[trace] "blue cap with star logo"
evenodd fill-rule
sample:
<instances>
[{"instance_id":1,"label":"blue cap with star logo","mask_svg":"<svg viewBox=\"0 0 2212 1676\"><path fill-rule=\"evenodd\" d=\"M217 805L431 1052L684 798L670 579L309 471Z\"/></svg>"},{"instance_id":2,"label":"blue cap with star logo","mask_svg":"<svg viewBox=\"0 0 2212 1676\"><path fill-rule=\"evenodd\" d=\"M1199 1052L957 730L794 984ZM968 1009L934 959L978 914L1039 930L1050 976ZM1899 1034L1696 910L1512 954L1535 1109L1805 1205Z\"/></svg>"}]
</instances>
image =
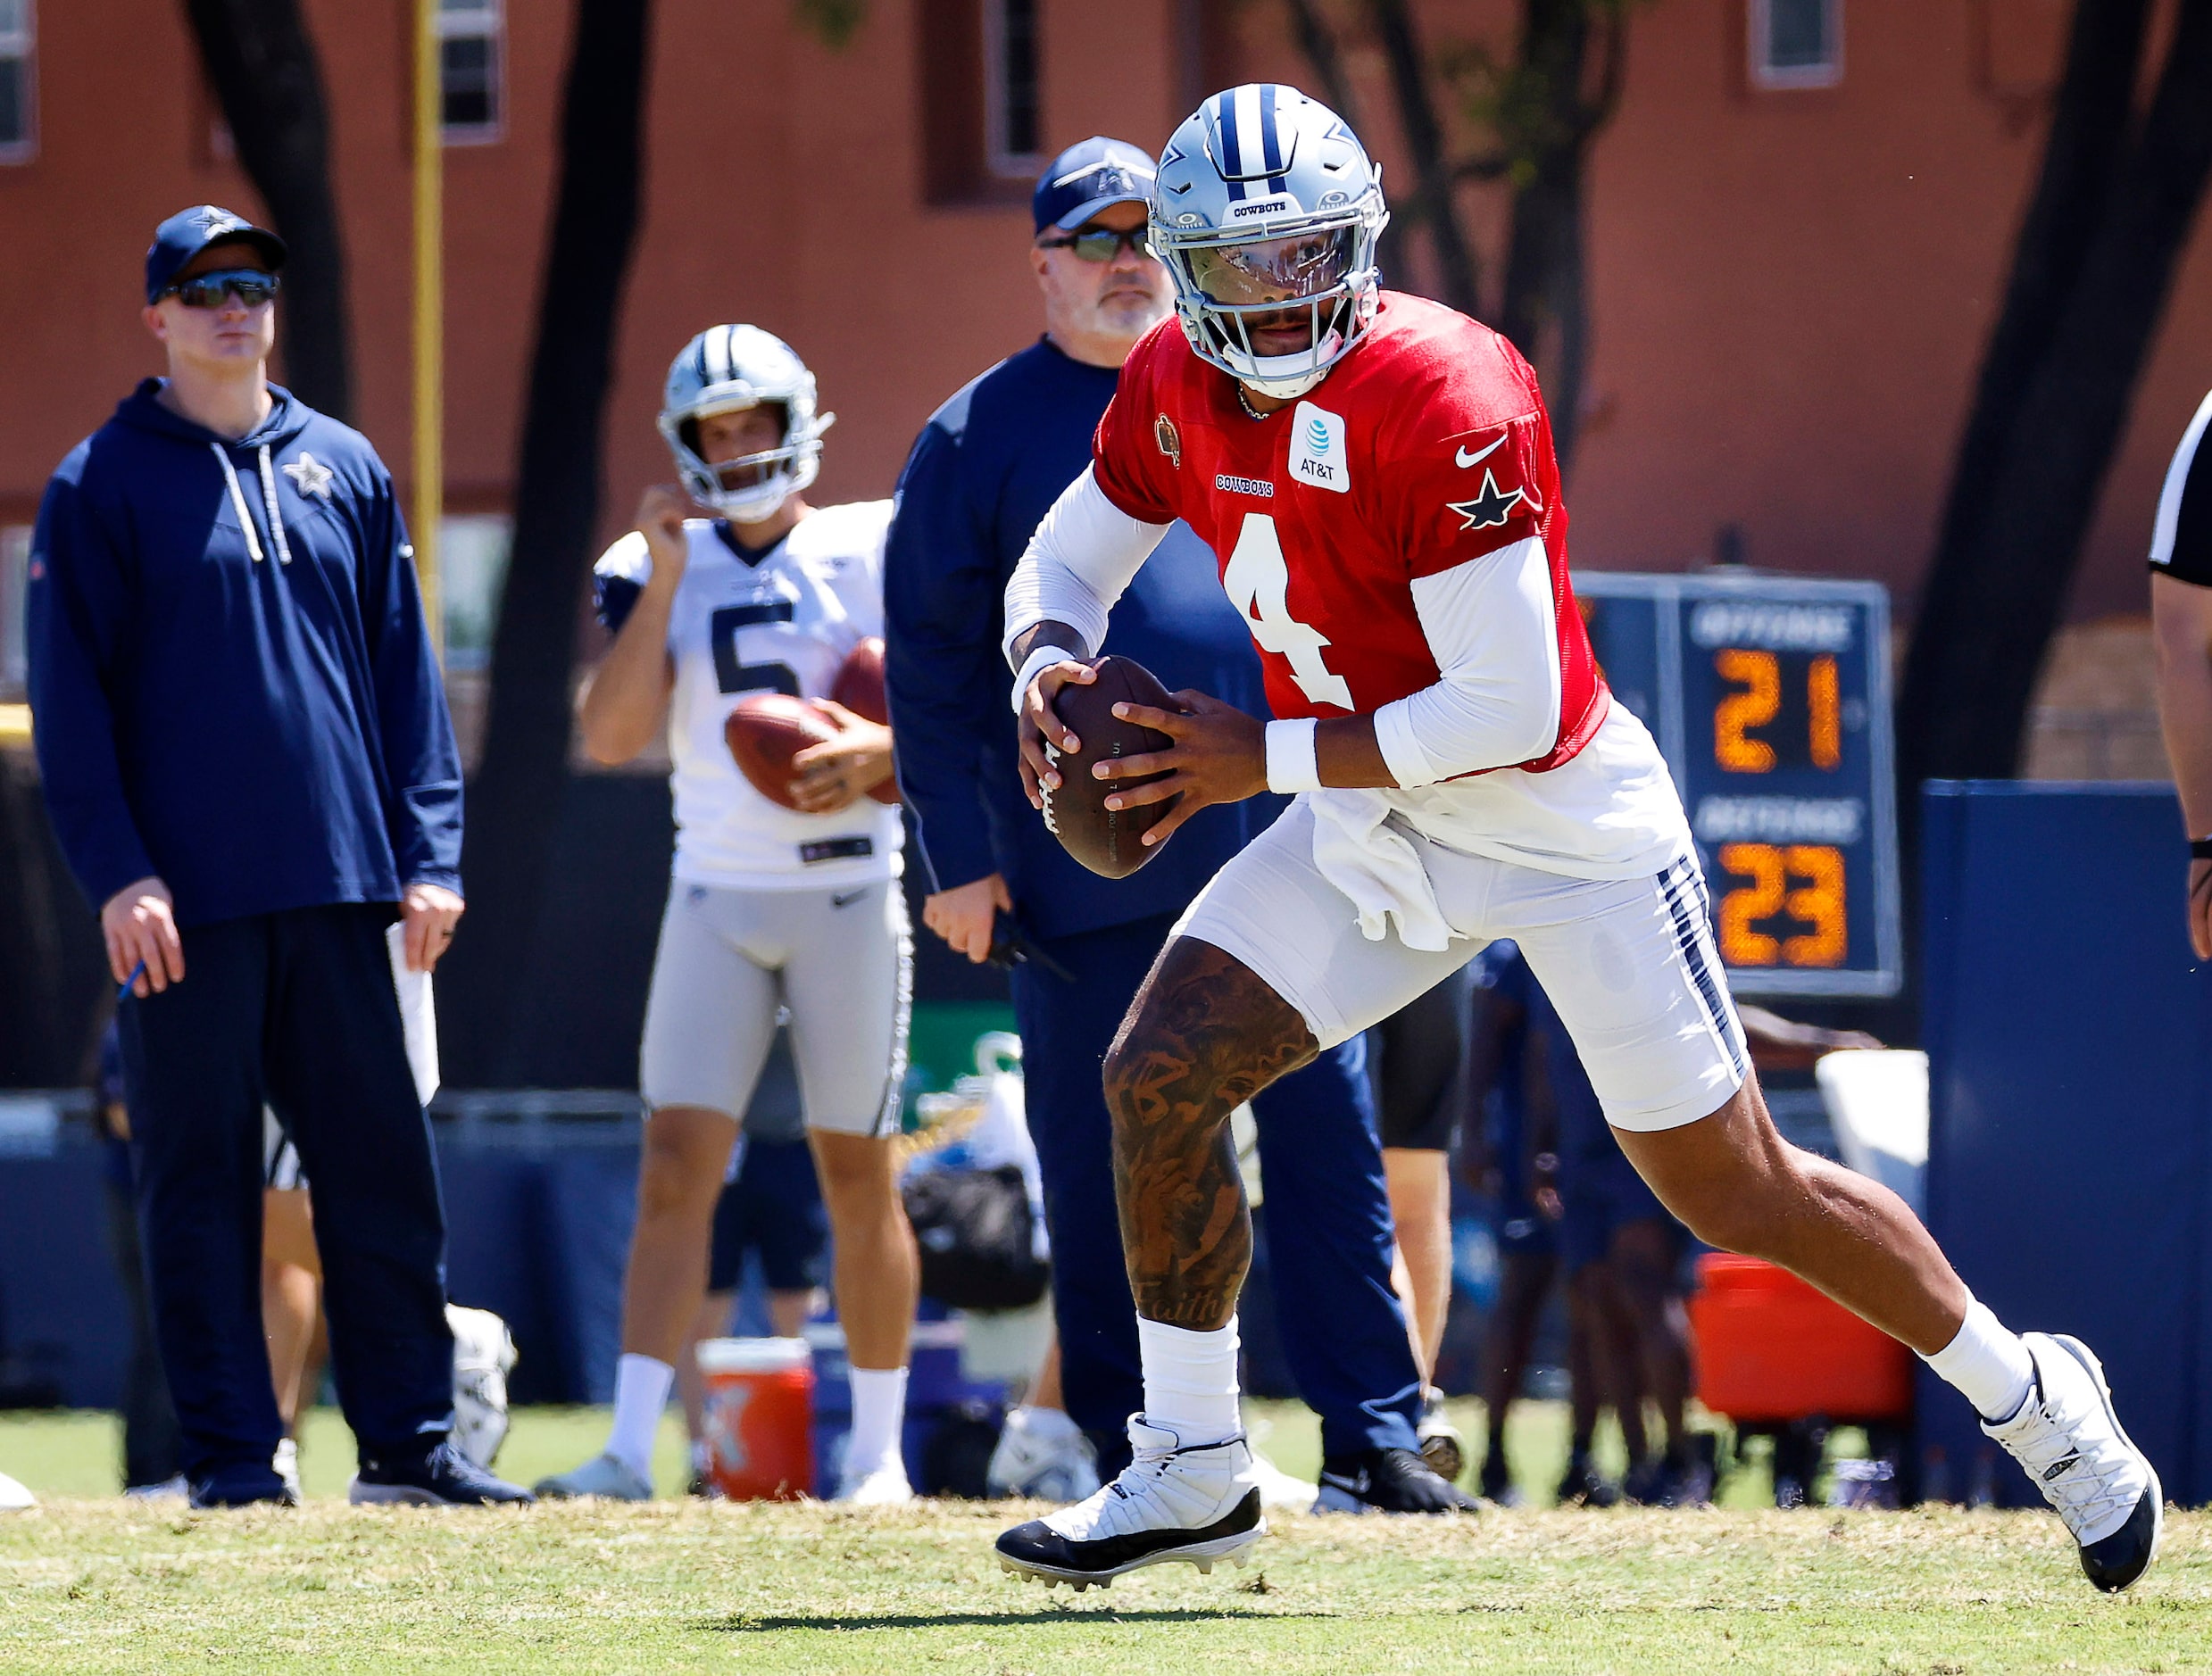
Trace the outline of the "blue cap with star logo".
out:
<instances>
[{"instance_id":1,"label":"blue cap with star logo","mask_svg":"<svg viewBox=\"0 0 2212 1676\"><path fill-rule=\"evenodd\" d=\"M1157 177L1152 157L1135 145L1105 137L1094 137L1063 151L1038 178L1032 196L1035 229L1041 234L1049 227L1071 231L1104 209L1119 203L1148 203Z\"/></svg>"},{"instance_id":2,"label":"blue cap with star logo","mask_svg":"<svg viewBox=\"0 0 2212 1676\"><path fill-rule=\"evenodd\" d=\"M284 242L276 235L218 205L205 204L180 212L161 223L146 256L146 300L151 304L158 300L181 269L208 245L229 238L253 245L274 271L283 267L287 253Z\"/></svg>"}]
</instances>

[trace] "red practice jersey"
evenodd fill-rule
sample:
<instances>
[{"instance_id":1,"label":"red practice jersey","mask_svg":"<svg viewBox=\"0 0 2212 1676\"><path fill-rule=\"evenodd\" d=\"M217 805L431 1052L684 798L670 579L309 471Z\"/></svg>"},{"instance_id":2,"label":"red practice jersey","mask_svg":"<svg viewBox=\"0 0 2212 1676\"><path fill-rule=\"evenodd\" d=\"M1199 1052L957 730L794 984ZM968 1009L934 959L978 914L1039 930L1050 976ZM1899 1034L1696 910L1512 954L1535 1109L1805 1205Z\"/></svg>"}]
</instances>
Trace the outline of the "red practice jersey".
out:
<instances>
[{"instance_id":1,"label":"red practice jersey","mask_svg":"<svg viewBox=\"0 0 2212 1676\"><path fill-rule=\"evenodd\" d=\"M1244 616L1260 653L1273 713L1285 718L1368 712L1436 684L1441 675L1416 612L1410 584L1534 537L1549 560L1562 684L1561 727L1551 751L1518 767L1547 770L1571 759L1599 729L1609 702L1568 582L1565 511L1549 419L1533 369L1504 337L1454 311L1407 295L1385 292L1372 324L1315 391L1260 420L1249 415L1229 376L1196 358L1175 319L1155 328L1130 354L1094 439L1094 477L1108 498L1130 517L1156 525L1183 519L1216 551L1227 595Z\"/></svg>"}]
</instances>

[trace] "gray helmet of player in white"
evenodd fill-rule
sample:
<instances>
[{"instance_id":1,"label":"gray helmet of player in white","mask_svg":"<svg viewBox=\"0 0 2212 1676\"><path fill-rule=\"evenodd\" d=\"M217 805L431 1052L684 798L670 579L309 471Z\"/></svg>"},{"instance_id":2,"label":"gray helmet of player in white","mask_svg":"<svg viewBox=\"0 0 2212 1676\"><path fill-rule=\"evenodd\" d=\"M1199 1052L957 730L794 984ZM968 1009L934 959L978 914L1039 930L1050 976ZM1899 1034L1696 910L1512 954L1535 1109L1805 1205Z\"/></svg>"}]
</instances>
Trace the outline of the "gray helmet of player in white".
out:
<instances>
[{"instance_id":1,"label":"gray helmet of player in white","mask_svg":"<svg viewBox=\"0 0 2212 1676\"><path fill-rule=\"evenodd\" d=\"M1379 286L1376 244L1389 218L1376 166L1345 122L1328 108L1287 85L1247 84L1211 96L1174 132L1162 156L1150 212L1149 241L1172 278L1178 319L1197 355L1262 394L1286 399L1310 392L1350 348L1374 315ZM1282 328L1287 303L1307 315L1311 342L1294 353L1262 354L1252 333Z\"/></svg>"},{"instance_id":2,"label":"gray helmet of player in white","mask_svg":"<svg viewBox=\"0 0 2212 1676\"><path fill-rule=\"evenodd\" d=\"M786 498L809 485L818 474L822 435L835 421L835 414L817 414L816 379L794 352L778 337L750 324L712 326L692 339L670 365L658 424L685 487L698 502L738 523L760 522L773 515ZM699 454L697 420L764 404L781 405L785 418L783 441L778 447L711 465Z\"/></svg>"}]
</instances>

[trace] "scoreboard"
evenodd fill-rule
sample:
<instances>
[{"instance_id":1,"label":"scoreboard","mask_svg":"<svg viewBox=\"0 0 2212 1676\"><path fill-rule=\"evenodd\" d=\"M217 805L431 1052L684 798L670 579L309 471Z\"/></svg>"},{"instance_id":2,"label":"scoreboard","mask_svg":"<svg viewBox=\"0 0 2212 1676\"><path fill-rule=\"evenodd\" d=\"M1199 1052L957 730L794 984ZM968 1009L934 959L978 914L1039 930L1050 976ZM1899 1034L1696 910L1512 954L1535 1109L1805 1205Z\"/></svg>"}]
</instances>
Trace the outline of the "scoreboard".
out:
<instances>
[{"instance_id":1,"label":"scoreboard","mask_svg":"<svg viewBox=\"0 0 2212 1676\"><path fill-rule=\"evenodd\" d=\"M1901 983L1901 939L1894 797L1887 592L1878 584L1734 574L1653 575L1583 572L1573 582L1598 659L1613 692L1654 734L1681 792L1714 901L1715 935L1733 987L1741 993L1786 996L1890 996Z\"/></svg>"}]
</instances>

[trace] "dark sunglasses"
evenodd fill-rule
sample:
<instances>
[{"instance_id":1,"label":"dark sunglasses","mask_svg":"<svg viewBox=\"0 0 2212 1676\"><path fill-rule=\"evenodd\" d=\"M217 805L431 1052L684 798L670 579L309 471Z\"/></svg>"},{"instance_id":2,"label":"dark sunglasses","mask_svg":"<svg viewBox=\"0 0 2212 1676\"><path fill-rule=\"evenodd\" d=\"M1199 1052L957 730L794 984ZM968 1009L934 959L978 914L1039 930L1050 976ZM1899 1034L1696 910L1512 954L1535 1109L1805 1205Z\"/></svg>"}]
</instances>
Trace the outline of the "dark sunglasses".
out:
<instances>
[{"instance_id":1,"label":"dark sunglasses","mask_svg":"<svg viewBox=\"0 0 2212 1676\"><path fill-rule=\"evenodd\" d=\"M188 308L211 309L221 307L227 295L233 295L246 307L259 306L272 300L279 289L279 275L257 270L215 270L172 284L162 295L175 296Z\"/></svg>"},{"instance_id":2,"label":"dark sunglasses","mask_svg":"<svg viewBox=\"0 0 2212 1676\"><path fill-rule=\"evenodd\" d=\"M1088 262L1103 263L1112 260L1125 245L1132 253L1141 257L1150 255L1145 247L1148 228L1142 226L1124 232L1100 227L1086 227L1066 237L1039 241L1040 247L1049 249L1072 248L1078 259Z\"/></svg>"}]
</instances>

